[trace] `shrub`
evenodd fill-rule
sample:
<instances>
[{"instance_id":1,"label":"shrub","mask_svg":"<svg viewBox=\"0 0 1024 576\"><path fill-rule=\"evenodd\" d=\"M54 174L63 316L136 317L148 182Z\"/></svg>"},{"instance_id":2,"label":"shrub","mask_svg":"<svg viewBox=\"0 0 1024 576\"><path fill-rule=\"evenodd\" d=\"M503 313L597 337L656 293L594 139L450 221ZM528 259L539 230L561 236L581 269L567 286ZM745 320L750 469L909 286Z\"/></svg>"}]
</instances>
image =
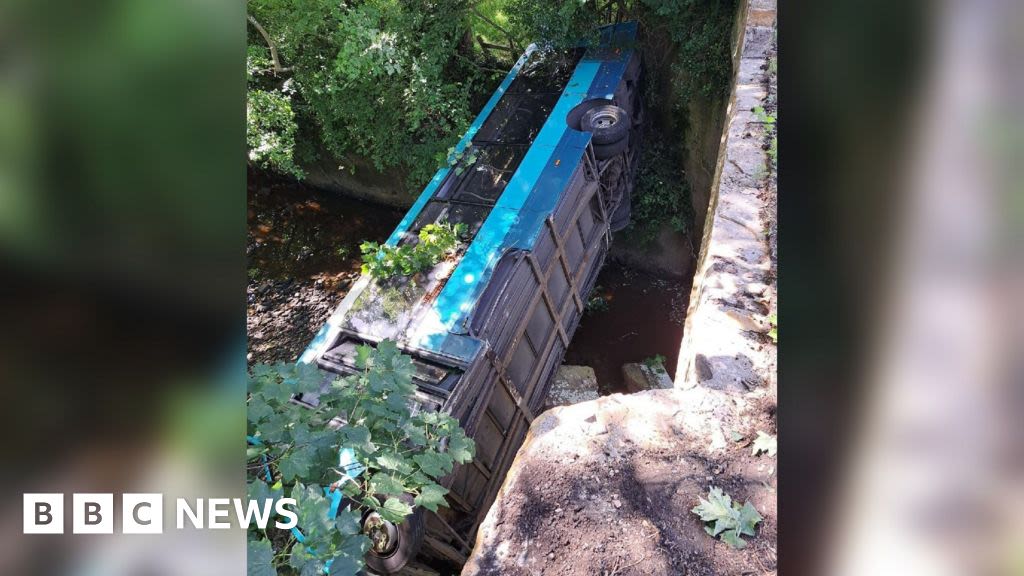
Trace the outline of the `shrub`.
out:
<instances>
[{"instance_id":1,"label":"shrub","mask_svg":"<svg viewBox=\"0 0 1024 576\"><path fill-rule=\"evenodd\" d=\"M455 419L441 413L419 410L415 415L410 408L415 388L411 358L401 354L393 341L382 341L376 349L361 345L357 350L356 375L335 379L325 391L320 390L325 374L309 364L256 365L248 379L248 433L259 442L247 450L250 499L277 498L287 493L297 501L299 527L306 541L300 544L291 536L273 547L262 530L249 529L250 573L273 573L273 567L288 565L300 573L321 573L330 560L332 574L355 574L363 567L363 556L370 547L369 538L360 532L359 522L364 512L375 511L383 518L397 524L414 511L402 495L412 496L414 504L433 511L444 504L447 491L436 482L451 471L455 463L468 463L476 450ZM322 487L341 490L351 504L335 518L328 518L329 502ZM354 477L338 469L340 448L348 448L351 464L363 470ZM292 395L319 392L317 409L310 409L291 402ZM338 415L346 422L336 430L327 424Z\"/></svg>"},{"instance_id":2,"label":"shrub","mask_svg":"<svg viewBox=\"0 0 1024 576\"><path fill-rule=\"evenodd\" d=\"M437 223L424 226L420 231L416 243L396 246L382 245L375 242L365 242L361 244L362 260L362 274L368 274L379 279L387 279L397 275L410 276L433 266L456 251L460 242L460 237L466 233L466 226L462 224Z\"/></svg>"}]
</instances>

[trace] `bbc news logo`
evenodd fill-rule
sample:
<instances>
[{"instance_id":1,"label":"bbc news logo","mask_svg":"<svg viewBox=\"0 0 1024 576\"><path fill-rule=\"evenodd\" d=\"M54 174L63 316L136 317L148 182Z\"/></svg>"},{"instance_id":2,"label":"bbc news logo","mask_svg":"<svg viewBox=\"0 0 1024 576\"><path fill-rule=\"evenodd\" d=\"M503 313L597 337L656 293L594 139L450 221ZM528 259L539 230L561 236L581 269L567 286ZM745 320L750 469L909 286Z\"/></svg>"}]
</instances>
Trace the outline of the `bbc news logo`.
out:
<instances>
[{"instance_id":1,"label":"bbc news logo","mask_svg":"<svg viewBox=\"0 0 1024 576\"><path fill-rule=\"evenodd\" d=\"M236 526L247 527L254 523L261 529L265 529L274 513L287 521L274 520L277 528L286 530L297 526L297 514L287 506L297 507L293 498L267 499L262 502L235 498L198 498L193 501L178 497L175 501L175 527L180 530L188 526L200 529L230 529ZM163 514L164 495L156 493L125 493L120 500L121 534L162 534L164 529ZM113 493L74 493L71 500L72 532L76 534L113 534L115 514ZM34 493L23 495L23 534L64 534L65 495L60 493ZM237 524L231 522L232 511Z\"/></svg>"}]
</instances>

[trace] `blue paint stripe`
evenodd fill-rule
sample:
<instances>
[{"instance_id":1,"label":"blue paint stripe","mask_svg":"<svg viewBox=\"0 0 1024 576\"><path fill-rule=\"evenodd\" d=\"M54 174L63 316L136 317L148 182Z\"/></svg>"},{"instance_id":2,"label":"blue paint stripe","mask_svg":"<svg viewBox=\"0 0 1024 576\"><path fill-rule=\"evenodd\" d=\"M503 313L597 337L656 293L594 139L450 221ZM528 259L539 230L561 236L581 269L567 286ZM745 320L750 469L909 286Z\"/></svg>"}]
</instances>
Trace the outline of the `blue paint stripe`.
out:
<instances>
[{"instance_id":1,"label":"blue paint stripe","mask_svg":"<svg viewBox=\"0 0 1024 576\"><path fill-rule=\"evenodd\" d=\"M565 118L569 111L582 101L594 98L611 98L624 73L633 50L624 49L613 59L607 59L609 53L602 51L599 61L584 56L562 96L520 167L527 167L526 174L517 184L518 171L455 271L433 306L433 326L423 326L416 336L416 345L444 354L458 353L457 334L459 321L468 315L491 275L498 260L509 248L532 249L545 219L555 208L570 178L577 168L592 135L568 129ZM550 141L558 132L557 144L550 148ZM533 152L533 148L543 148L542 152ZM514 192L505 200L510 188ZM551 138L541 141L541 135ZM557 167L553 159L559 159Z\"/></svg>"},{"instance_id":2,"label":"blue paint stripe","mask_svg":"<svg viewBox=\"0 0 1024 576\"><path fill-rule=\"evenodd\" d=\"M552 214L563 195L570 179L579 167L585 150L590 141L591 134L569 130L556 148L554 157L560 160L557 166L552 161L546 166L525 208L521 212L520 217L514 230L510 232L509 248L528 250L533 248L548 216Z\"/></svg>"},{"instance_id":3,"label":"blue paint stripe","mask_svg":"<svg viewBox=\"0 0 1024 576\"><path fill-rule=\"evenodd\" d=\"M430 317L435 321L424 327L418 335L417 345L428 347L439 329L452 330L458 319L468 313L484 285L485 279L507 247L506 238L511 230L519 221L523 207L563 137L569 130L566 120L568 113L587 97L588 92L601 66L600 62L585 59L580 61L557 103L493 209L432 307Z\"/></svg>"},{"instance_id":4,"label":"blue paint stripe","mask_svg":"<svg viewBox=\"0 0 1024 576\"><path fill-rule=\"evenodd\" d=\"M531 44L509 72L455 147L456 152L464 151L498 103L529 57L536 49L536 45ZM451 166L445 166L438 170L415 202L386 241L387 245L395 246L409 229L424 207L433 196L440 185L445 179L451 170Z\"/></svg>"},{"instance_id":5,"label":"blue paint stripe","mask_svg":"<svg viewBox=\"0 0 1024 576\"><path fill-rule=\"evenodd\" d=\"M603 60L598 74L588 91L588 99L593 98L601 98L612 99L615 91L624 74L629 59L632 53L632 50L623 50L618 54L616 60Z\"/></svg>"}]
</instances>

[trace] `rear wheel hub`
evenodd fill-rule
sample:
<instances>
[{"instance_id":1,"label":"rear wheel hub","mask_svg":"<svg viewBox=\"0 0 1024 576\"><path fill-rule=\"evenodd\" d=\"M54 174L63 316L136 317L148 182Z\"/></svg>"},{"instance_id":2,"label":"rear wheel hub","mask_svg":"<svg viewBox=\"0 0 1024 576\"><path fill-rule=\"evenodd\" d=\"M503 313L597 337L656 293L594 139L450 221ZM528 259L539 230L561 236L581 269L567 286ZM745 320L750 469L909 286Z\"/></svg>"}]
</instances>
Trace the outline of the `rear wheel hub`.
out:
<instances>
[{"instance_id":1,"label":"rear wheel hub","mask_svg":"<svg viewBox=\"0 0 1024 576\"><path fill-rule=\"evenodd\" d=\"M392 523L381 518L379 514L375 512L368 515L363 524L363 532L371 539L371 550L376 554L382 556L387 556L393 553L397 548L399 543L399 539L397 527Z\"/></svg>"}]
</instances>

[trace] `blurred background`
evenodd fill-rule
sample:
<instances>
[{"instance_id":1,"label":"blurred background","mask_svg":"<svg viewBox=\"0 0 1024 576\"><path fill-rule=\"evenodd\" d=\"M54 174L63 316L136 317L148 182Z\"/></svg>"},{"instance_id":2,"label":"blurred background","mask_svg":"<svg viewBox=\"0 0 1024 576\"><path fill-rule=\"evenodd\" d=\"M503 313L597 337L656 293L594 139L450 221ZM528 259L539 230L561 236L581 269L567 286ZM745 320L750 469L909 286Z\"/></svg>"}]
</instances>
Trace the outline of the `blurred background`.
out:
<instances>
[{"instance_id":1,"label":"blurred background","mask_svg":"<svg viewBox=\"0 0 1024 576\"><path fill-rule=\"evenodd\" d=\"M1024 574L1024 536L1021 444L1024 401L1021 346L1024 201L1022 183L1024 4L1004 1L780 3L780 26L780 312L782 339L780 350L780 572L819 574Z\"/></svg>"},{"instance_id":2,"label":"blurred background","mask_svg":"<svg viewBox=\"0 0 1024 576\"><path fill-rule=\"evenodd\" d=\"M1024 4L1010 0L866 1L780 3L780 331L780 571L785 574L1024 574L1023 327L1024 217ZM20 2L0 2L0 388L3 459L0 504L0 574L240 574L244 569L244 533L184 532L153 536L21 536L22 492L162 492L184 496L240 496L243 490L245 255L245 6L239 2Z\"/></svg>"},{"instance_id":3,"label":"blurred background","mask_svg":"<svg viewBox=\"0 0 1024 576\"><path fill-rule=\"evenodd\" d=\"M165 492L165 518L174 523L173 497L244 495L244 294L245 286L244 3L149 0L15 2L0 2L0 393L5 416L1 419L0 574L244 574L244 532L173 532L160 536L22 536L21 493L62 491L70 508L71 492L126 492Z\"/></svg>"}]
</instances>

